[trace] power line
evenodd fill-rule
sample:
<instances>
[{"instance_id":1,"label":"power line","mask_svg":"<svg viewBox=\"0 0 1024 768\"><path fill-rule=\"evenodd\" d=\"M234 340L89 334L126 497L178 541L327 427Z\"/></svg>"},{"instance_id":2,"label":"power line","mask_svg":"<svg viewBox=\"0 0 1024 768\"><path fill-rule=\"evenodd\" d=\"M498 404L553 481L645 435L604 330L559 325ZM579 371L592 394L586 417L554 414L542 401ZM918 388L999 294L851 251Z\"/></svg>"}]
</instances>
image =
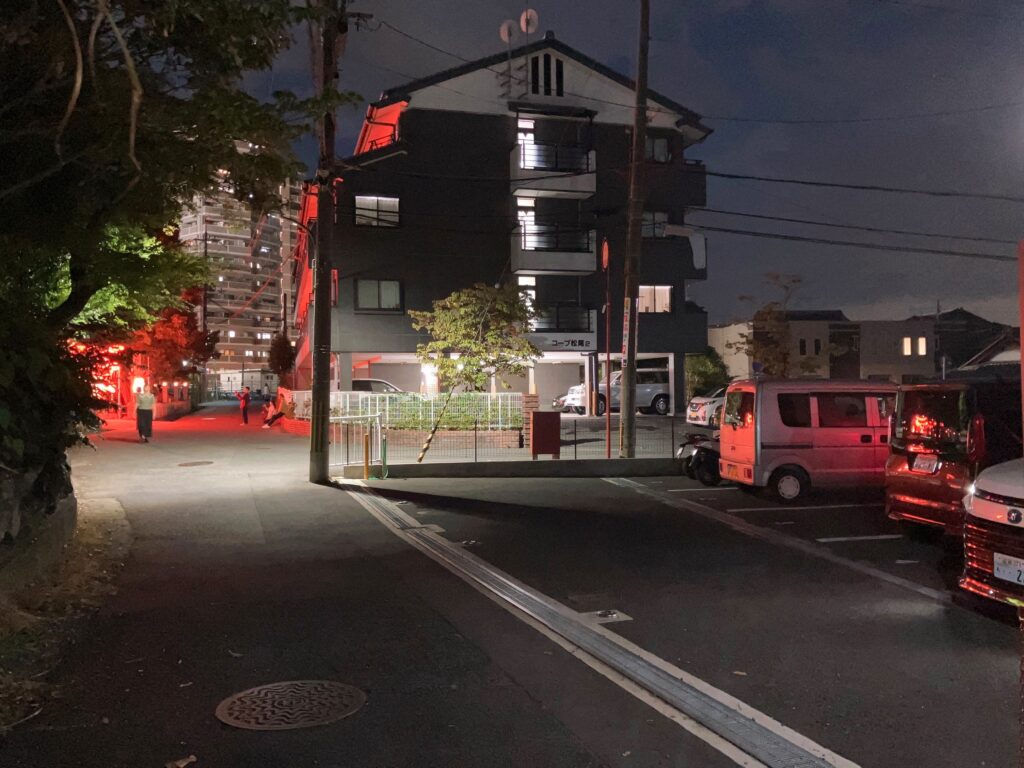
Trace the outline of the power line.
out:
<instances>
[{"instance_id":1,"label":"power line","mask_svg":"<svg viewBox=\"0 0 1024 768\"><path fill-rule=\"evenodd\" d=\"M835 246L859 248L870 250L933 255L952 256L1014 263L1018 260L1014 257L994 254L945 250L915 247L908 247L875 243L866 243L774 233L699 225L694 225L698 230L759 238L812 243Z\"/></svg>"},{"instance_id":2,"label":"power line","mask_svg":"<svg viewBox=\"0 0 1024 768\"><path fill-rule=\"evenodd\" d=\"M1017 245L1017 241L977 236L965 236L942 233L874 227L861 225L838 224L819 220L793 218L711 208L695 208L690 210L691 214L709 213L772 221L818 226L875 233L902 235L949 239L1013 246Z\"/></svg>"},{"instance_id":3,"label":"power line","mask_svg":"<svg viewBox=\"0 0 1024 768\"><path fill-rule=\"evenodd\" d=\"M904 194L914 194L934 197L976 199L1024 203L1024 197L992 193L968 192L949 190L932 190L917 188L895 187L880 185L870 185L777 177L762 176L713 171L702 169L699 173L718 178L746 180L773 183L789 184L822 188L831 188ZM695 169L696 170L684 172L699 172Z\"/></svg>"},{"instance_id":4,"label":"power line","mask_svg":"<svg viewBox=\"0 0 1024 768\"><path fill-rule=\"evenodd\" d=\"M726 122L784 125L849 125L894 122L976 114L1024 106L1024 100L1012 100L973 107L891 115L881 115L850 118L789 118L702 114L700 119ZM385 20L380 20L377 28L384 27L407 39L444 55L470 64L473 60L440 47L396 27ZM632 110L634 105L568 91L563 91L566 95L594 102ZM659 107L648 104L647 111L665 114L677 114L674 110ZM414 81L420 78L393 70L387 70ZM461 94L469 97L494 103L491 99L470 94ZM484 68L500 76L504 73L489 67ZM896 0L875 0L879 2L896 2ZM459 93L454 89L447 89Z\"/></svg>"}]
</instances>

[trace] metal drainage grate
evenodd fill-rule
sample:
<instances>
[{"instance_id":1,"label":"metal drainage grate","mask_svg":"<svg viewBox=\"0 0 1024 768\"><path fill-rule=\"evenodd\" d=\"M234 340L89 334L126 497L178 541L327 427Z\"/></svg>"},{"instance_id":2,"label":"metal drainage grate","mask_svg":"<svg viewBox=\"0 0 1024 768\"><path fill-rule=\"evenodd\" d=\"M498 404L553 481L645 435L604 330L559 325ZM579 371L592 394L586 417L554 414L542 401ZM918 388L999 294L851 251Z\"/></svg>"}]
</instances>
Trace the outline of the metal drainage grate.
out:
<instances>
[{"instance_id":1,"label":"metal drainage grate","mask_svg":"<svg viewBox=\"0 0 1024 768\"><path fill-rule=\"evenodd\" d=\"M328 724L344 718L358 711L366 701L365 693L358 688L333 681L317 680L300 680L263 685L240 692L220 702L214 714L223 723L240 729L268 731L304 728Z\"/></svg>"},{"instance_id":2,"label":"metal drainage grate","mask_svg":"<svg viewBox=\"0 0 1024 768\"><path fill-rule=\"evenodd\" d=\"M215 463L212 461L205 460L203 461L195 461L180 463L177 465L180 467L193 467L198 466L209 465Z\"/></svg>"}]
</instances>

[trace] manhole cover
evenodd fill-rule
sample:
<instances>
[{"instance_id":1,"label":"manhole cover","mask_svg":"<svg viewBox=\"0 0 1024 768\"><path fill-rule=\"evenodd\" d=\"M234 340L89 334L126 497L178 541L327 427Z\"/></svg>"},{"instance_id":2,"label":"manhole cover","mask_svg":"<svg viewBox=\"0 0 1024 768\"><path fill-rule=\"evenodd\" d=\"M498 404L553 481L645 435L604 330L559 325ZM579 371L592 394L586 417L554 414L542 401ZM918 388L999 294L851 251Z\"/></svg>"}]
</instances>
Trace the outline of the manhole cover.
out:
<instances>
[{"instance_id":1,"label":"manhole cover","mask_svg":"<svg viewBox=\"0 0 1024 768\"><path fill-rule=\"evenodd\" d=\"M208 465L215 463L212 461L192 461L190 462L179 463L178 466L183 467L190 467Z\"/></svg>"},{"instance_id":2,"label":"manhole cover","mask_svg":"<svg viewBox=\"0 0 1024 768\"><path fill-rule=\"evenodd\" d=\"M360 689L338 682L319 680L303 680L267 684L240 692L221 702L214 713L219 720L236 728L265 731L294 729L323 725L337 721L354 713L365 703L366 696Z\"/></svg>"}]
</instances>

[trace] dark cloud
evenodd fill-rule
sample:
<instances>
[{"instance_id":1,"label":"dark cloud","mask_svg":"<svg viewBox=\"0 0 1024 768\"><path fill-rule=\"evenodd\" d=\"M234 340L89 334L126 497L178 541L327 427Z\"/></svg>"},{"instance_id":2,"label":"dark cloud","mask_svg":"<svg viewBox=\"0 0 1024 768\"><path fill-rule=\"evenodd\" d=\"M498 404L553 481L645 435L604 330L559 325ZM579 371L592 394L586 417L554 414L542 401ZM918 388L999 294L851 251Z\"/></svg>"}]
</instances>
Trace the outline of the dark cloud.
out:
<instances>
[{"instance_id":1,"label":"dark cloud","mask_svg":"<svg viewBox=\"0 0 1024 768\"><path fill-rule=\"evenodd\" d=\"M866 0L696 0L685 4L655 0L650 85L708 116L851 119L961 109L1024 99L1024 55L1019 45L1024 9L994 0L944 1L962 14ZM707 161L709 168L744 173L933 188L1019 193L1024 163L1024 105L939 118L821 126L776 125L708 120L716 132L691 154ZM943 256L923 256L709 234L709 281L691 286L690 295L708 308L713 321L726 321L749 309L735 297L761 292L764 271L798 273L806 280L796 302L802 307L843 308L852 318L885 318L962 305L1003 321L1015 322L1015 273L1013 265ZM1021 233L1022 205L838 191L709 179L709 206L799 218L1016 239ZM499 50L498 24L521 13L524 4L504 0L416 3L376 0L353 5L449 51L470 59ZM635 3L607 0L573 3L562 0L536 0L542 29L553 29L559 38L613 67L631 73L636 44ZM372 100L384 89L459 63L383 28L352 34L342 68L342 84ZM309 90L309 67L304 35L269 77L253 83L254 92L287 87ZM839 231L694 214L692 221L846 240L858 237ZM970 251L971 243L865 234L863 240ZM350 152L364 111L361 107L341 115L339 152ZM1012 247L986 245L976 249L1013 255ZM312 142L303 146L305 159L313 161Z\"/></svg>"}]
</instances>

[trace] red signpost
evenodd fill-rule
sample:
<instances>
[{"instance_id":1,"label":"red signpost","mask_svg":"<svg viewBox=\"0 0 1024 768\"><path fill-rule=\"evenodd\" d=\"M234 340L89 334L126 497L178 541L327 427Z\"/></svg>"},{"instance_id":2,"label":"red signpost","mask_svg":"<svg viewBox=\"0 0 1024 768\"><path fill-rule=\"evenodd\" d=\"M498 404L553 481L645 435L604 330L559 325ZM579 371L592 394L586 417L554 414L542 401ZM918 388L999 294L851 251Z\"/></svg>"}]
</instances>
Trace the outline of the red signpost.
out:
<instances>
[{"instance_id":1,"label":"red signpost","mask_svg":"<svg viewBox=\"0 0 1024 768\"><path fill-rule=\"evenodd\" d=\"M605 325L606 346L605 353L605 378L606 386L605 399L606 443L606 458L611 459L611 419L610 352L611 306L610 265L610 253L607 240L602 241L602 267L605 272L606 280Z\"/></svg>"}]
</instances>

